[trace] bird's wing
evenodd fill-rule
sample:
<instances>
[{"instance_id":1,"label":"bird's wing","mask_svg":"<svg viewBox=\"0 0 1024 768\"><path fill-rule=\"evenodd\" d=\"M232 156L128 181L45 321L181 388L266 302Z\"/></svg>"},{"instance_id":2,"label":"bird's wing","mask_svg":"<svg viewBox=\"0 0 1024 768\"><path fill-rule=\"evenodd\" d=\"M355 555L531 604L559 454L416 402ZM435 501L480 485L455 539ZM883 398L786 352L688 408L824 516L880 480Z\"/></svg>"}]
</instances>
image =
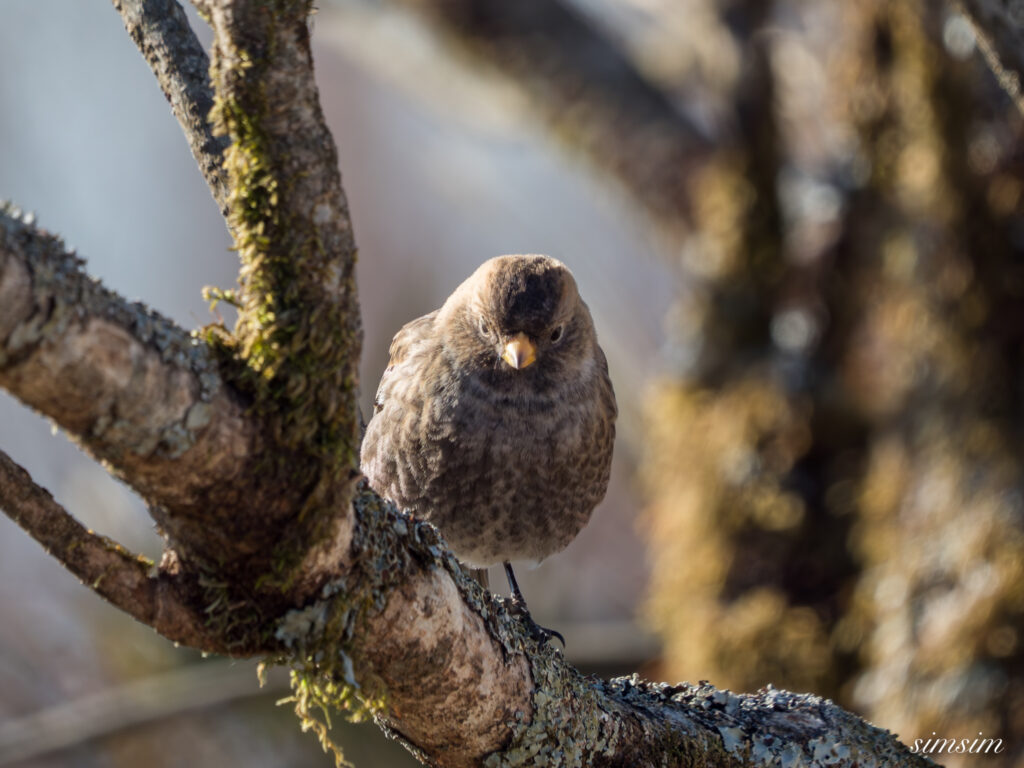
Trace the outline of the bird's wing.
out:
<instances>
[{"instance_id":1,"label":"bird's wing","mask_svg":"<svg viewBox=\"0 0 1024 768\"><path fill-rule=\"evenodd\" d=\"M391 384L390 380L395 368L405 360L414 345L431 334L438 311L438 309L408 323L395 334L389 349L389 363L383 374L374 399L374 407L375 413L380 411L387 397Z\"/></svg>"}]
</instances>

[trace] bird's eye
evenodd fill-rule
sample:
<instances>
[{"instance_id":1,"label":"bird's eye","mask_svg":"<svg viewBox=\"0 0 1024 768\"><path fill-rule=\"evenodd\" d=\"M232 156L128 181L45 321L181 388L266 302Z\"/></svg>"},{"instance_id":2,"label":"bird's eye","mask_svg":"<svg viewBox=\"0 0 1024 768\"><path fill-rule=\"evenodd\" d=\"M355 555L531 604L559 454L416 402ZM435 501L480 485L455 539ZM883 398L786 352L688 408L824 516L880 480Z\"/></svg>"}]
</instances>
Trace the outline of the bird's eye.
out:
<instances>
[{"instance_id":1,"label":"bird's eye","mask_svg":"<svg viewBox=\"0 0 1024 768\"><path fill-rule=\"evenodd\" d=\"M553 344L558 342L563 338L565 325L561 324L556 327L552 331L550 336L550 340Z\"/></svg>"},{"instance_id":2,"label":"bird's eye","mask_svg":"<svg viewBox=\"0 0 1024 768\"><path fill-rule=\"evenodd\" d=\"M478 328L480 335L486 339L490 339L492 335L487 323L485 319L480 319L478 323Z\"/></svg>"}]
</instances>

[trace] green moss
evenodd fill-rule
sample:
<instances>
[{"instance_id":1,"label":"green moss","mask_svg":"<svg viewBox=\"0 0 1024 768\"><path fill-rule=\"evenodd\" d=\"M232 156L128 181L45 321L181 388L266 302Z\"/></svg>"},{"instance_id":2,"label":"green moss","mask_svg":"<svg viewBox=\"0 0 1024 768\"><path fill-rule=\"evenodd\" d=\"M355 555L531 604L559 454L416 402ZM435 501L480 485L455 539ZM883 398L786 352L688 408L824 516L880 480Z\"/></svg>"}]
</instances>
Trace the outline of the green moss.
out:
<instances>
[{"instance_id":1,"label":"green moss","mask_svg":"<svg viewBox=\"0 0 1024 768\"><path fill-rule=\"evenodd\" d=\"M325 254L314 224L282 203L291 199L294 169L288 169L287 145L272 138L264 128L272 107L265 90L266 74L277 52L276 30L305 19L312 4L307 0L281 0L264 4L263 35L250 50L225 50L231 42L219 39L211 69L217 92L211 118L215 133L232 139L223 159L230 190L227 200L228 221L241 264L238 291L207 289L206 296L214 304L223 300L238 309L238 321L232 333L220 326L206 328L205 339L222 361L223 376L250 399L251 407L264 424L271 446L256 470L265 481L298 489L304 498L296 517L284 527L262 573L254 579L253 590L289 592L309 551L334 533L337 514L348 506L349 482L357 463L358 426L353 405L356 397L355 369L361 343L354 307L355 287L350 276L338 289L338 300L325 303L323 287L335 276L341 254ZM203 585L209 601L208 613L226 637L244 637L261 628L266 640L285 646L292 669L292 703L304 729L314 731L326 749L333 749L338 766L347 764L329 735L331 710L346 711L351 719L364 719L382 708L382 687L355 682L352 654L353 622L368 611L370 579L352 578L348 584L325 585L321 599L269 626L247 597L233 594L226 585L211 577Z\"/></svg>"},{"instance_id":2,"label":"green moss","mask_svg":"<svg viewBox=\"0 0 1024 768\"><path fill-rule=\"evenodd\" d=\"M217 91L211 117L215 133L232 139L223 159L229 182L228 221L241 263L238 291L207 290L212 302L228 301L238 309L238 322L232 333L217 325L206 329L206 339L224 361L225 376L250 397L252 409L261 417L274 444L260 470L265 476L305 490L305 502L292 524L287 526L272 555L272 565L255 586L288 592L308 550L331 535L340 495L357 463L358 426L355 414L356 384L354 373L360 345L357 317L353 319L355 288L351 278L339 288L338 301L324 302L322 288L335 273L340 254L325 254L314 224L282 204L292 193L294 169L288 169L287 147L263 129L272 107L265 91L266 74L277 52L276 29L305 18L311 4L304 0L266 2L265 37L248 50L223 51L229 41L220 40L211 68Z\"/></svg>"},{"instance_id":3,"label":"green moss","mask_svg":"<svg viewBox=\"0 0 1024 768\"><path fill-rule=\"evenodd\" d=\"M350 722L363 722L386 710L386 697L383 685L366 688L356 680L353 661L344 648L345 642L337 639L346 637L346 627L354 614L350 609L335 612L334 621L330 622L319 635L307 635L307 639L319 637L321 643L315 650L307 649L302 661L292 668L290 678L292 695L277 702L292 704L302 730L315 733L322 747L334 754L336 766L352 765L345 760L342 749L331 737L331 711L342 712Z\"/></svg>"},{"instance_id":4,"label":"green moss","mask_svg":"<svg viewBox=\"0 0 1024 768\"><path fill-rule=\"evenodd\" d=\"M330 737L331 711L342 712L351 722L362 722L384 712L387 705L386 688L382 682L365 671L371 668L361 650L364 641L358 632L366 627L368 617L384 609L387 594L406 577L409 570L431 560L436 567L449 567L436 534L429 525L410 523L365 487L354 501L356 527L351 549L354 559L346 578L324 586L318 601L287 613L277 624L274 639L290 652L276 662L291 665L292 695L280 703L292 703L304 731L314 731L324 749L333 751L337 765L347 765L339 747ZM356 680L356 668L362 671L361 679Z\"/></svg>"}]
</instances>

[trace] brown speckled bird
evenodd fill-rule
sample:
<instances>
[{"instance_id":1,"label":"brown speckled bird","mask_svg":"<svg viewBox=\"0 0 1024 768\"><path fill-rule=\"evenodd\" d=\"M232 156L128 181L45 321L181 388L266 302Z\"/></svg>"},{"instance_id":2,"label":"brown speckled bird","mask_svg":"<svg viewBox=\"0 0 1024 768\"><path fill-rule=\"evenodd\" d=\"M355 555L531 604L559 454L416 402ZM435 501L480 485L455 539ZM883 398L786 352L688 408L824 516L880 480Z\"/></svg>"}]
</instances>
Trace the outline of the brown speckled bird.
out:
<instances>
[{"instance_id":1,"label":"brown speckled bird","mask_svg":"<svg viewBox=\"0 0 1024 768\"><path fill-rule=\"evenodd\" d=\"M586 524L608 485L617 409L604 353L598 344L589 310L579 295L572 273L560 262L544 255L499 256L484 263L446 300L442 307L405 325L394 338L361 449L361 467L374 489L397 505L437 525L458 558L476 569L503 562L515 602L529 617L509 563L514 560L538 562L567 546ZM558 634L538 628L544 637Z\"/></svg>"}]
</instances>

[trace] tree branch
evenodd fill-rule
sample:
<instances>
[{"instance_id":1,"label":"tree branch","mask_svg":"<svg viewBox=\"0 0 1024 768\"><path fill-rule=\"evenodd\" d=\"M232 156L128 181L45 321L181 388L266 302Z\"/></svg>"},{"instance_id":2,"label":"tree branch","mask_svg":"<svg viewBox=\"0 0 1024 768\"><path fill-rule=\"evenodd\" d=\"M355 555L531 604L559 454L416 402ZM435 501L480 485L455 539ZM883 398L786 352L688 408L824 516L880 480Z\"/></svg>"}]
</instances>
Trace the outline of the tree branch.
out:
<instances>
[{"instance_id":1,"label":"tree branch","mask_svg":"<svg viewBox=\"0 0 1024 768\"><path fill-rule=\"evenodd\" d=\"M784 764L851 766L930 766L890 735L818 697L769 689L754 695L737 695L709 686L650 684L633 677L606 682L581 675L551 646L538 646L518 615L507 610L507 602L486 592L464 574L432 526L403 517L364 487L355 502L357 523L342 582L326 586L321 599L284 617L274 634L292 659L317 659L311 670L339 687L354 685L363 701L379 700L378 721L429 766L507 766L533 764L540 756L558 753L567 765L765 766Z\"/></svg>"},{"instance_id":2,"label":"tree branch","mask_svg":"<svg viewBox=\"0 0 1024 768\"><path fill-rule=\"evenodd\" d=\"M205 660L126 682L68 700L63 700L38 711L7 719L0 724L0 766L6 766L50 754L150 722L168 719L202 708L223 708L240 699L258 696L271 698L287 690L287 675L274 675L267 686L258 687L253 665L230 660Z\"/></svg>"},{"instance_id":3,"label":"tree branch","mask_svg":"<svg viewBox=\"0 0 1024 768\"><path fill-rule=\"evenodd\" d=\"M227 567L252 559L266 558L280 535L279 526L293 515L303 489L290 489L283 478L276 485L259 472L267 446L257 422L221 376L218 365L203 343L141 304L128 302L102 287L82 270L82 262L58 240L8 206L0 207L0 386L56 422L150 503L152 513L181 556ZM240 514L242 508L259 513Z\"/></svg>"},{"instance_id":4,"label":"tree branch","mask_svg":"<svg viewBox=\"0 0 1024 768\"><path fill-rule=\"evenodd\" d=\"M348 538L352 482L358 471L359 417L357 404L358 370L362 334L354 275L356 249L333 141L324 121L314 76L307 21L311 0L212 0L197 2L214 31L211 72L215 93L214 130L231 138L224 162L230 185L228 221L241 261L238 322L234 331L214 338L231 362L231 382L253 399L253 411L259 415L276 450L266 455L260 474L272 485L289 488L288 517L264 528L269 535L260 568L250 569L245 578L260 588L286 594L292 604L306 601L335 571L335 563Z\"/></svg>"},{"instance_id":5,"label":"tree branch","mask_svg":"<svg viewBox=\"0 0 1024 768\"><path fill-rule=\"evenodd\" d=\"M550 647L538 648L521 623L504 609L504 601L485 593L463 574L429 525L408 521L391 509L380 509L374 495L365 492L357 502L364 518L349 574L372 575L377 596L390 593L383 608L357 629L354 640L342 644L358 661L353 670L368 692L371 679L387 685L387 709L381 721L436 766L515 765L520 760L564 748L570 764L594 766L653 763L675 765L766 766L788 759L841 766L928 765L884 732L814 696L770 690L741 697L706 685L665 686L623 678L606 683L582 676ZM0 502L7 513L76 576L115 605L175 641L224 653L222 638L211 634L204 617L178 589L177 576L129 553L110 540L87 531L4 454L0 452ZM279 625L275 639L299 654L310 651L310 641L333 624L342 636L352 628L329 620L342 606L334 593L303 609L290 612Z\"/></svg>"},{"instance_id":6,"label":"tree branch","mask_svg":"<svg viewBox=\"0 0 1024 768\"><path fill-rule=\"evenodd\" d=\"M821 699L772 690L742 697L705 685L657 686L631 678L605 682L583 677L550 647L537 648L523 625L503 608L504 601L484 592L463 574L430 525L408 521L367 492L358 497L362 526L352 549L346 586L357 593L370 587L384 607L355 628L355 638L343 639L354 627L331 620L339 614L356 620L351 606L358 598L328 589L323 599L283 617L274 638L301 658L317 639L341 646L357 660L352 672L369 692L374 680L386 686L388 704L381 721L436 766L509 765L561 746L575 765L616 765L663 761L665 755L677 755L667 765L689 765L699 757L708 766L768 766L785 757L843 765L928 765L886 734ZM227 649L178 586L177 575L130 554L110 540L87 531L4 454L0 453L0 501L6 512L75 575L109 601L173 640L220 653L239 653L239 648Z\"/></svg>"},{"instance_id":7,"label":"tree branch","mask_svg":"<svg viewBox=\"0 0 1024 768\"><path fill-rule=\"evenodd\" d=\"M642 77L627 58L609 44L596 29L564 2L540 0L400 0L421 13L474 60L485 62L520 83L543 119L552 125L557 136L583 151L590 160L622 181L631 194L666 227L676 231L690 219L689 183L696 167L705 161L713 144L657 89Z\"/></svg>"},{"instance_id":8,"label":"tree branch","mask_svg":"<svg viewBox=\"0 0 1024 768\"><path fill-rule=\"evenodd\" d=\"M222 167L223 157L229 143L226 137L213 135L209 117L214 104L212 88L209 83L209 59L196 37L180 4L175 0L112 0L122 18L126 29L151 68L176 118L181 126L197 164L223 214L227 214L228 184Z\"/></svg>"},{"instance_id":9,"label":"tree branch","mask_svg":"<svg viewBox=\"0 0 1024 768\"><path fill-rule=\"evenodd\" d=\"M46 490L35 484L27 472L0 450L0 506L8 516L44 547L46 551L90 588L112 604L173 641L215 652L226 652L219 637L207 629L207 617L201 612L197 612L182 595L180 576L162 567L158 568L144 557L133 554L111 539L88 530L61 507Z\"/></svg>"},{"instance_id":10,"label":"tree branch","mask_svg":"<svg viewBox=\"0 0 1024 768\"><path fill-rule=\"evenodd\" d=\"M954 0L953 7L969 19L975 30L979 47L987 62L1001 85L1023 113L1024 111L1024 95L1022 91L1022 79L1024 75L1024 15L1018 6L997 0Z\"/></svg>"},{"instance_id":11,"label":"tree branch","mask_svg":"<svg viewBox=\"0 0 1024 768\"><path fill-rule=\"evenodd\" d=\"M57 238L36 227L32 217L22 219L17 208L0 206L0 386L56 422L152 503L199 514L213 488L240 476L259 442L242 406L231 397L203 344L168 320L138 303L131 303L109 291L82 271L83 262Z\"/></svg>"}]
</instances>

